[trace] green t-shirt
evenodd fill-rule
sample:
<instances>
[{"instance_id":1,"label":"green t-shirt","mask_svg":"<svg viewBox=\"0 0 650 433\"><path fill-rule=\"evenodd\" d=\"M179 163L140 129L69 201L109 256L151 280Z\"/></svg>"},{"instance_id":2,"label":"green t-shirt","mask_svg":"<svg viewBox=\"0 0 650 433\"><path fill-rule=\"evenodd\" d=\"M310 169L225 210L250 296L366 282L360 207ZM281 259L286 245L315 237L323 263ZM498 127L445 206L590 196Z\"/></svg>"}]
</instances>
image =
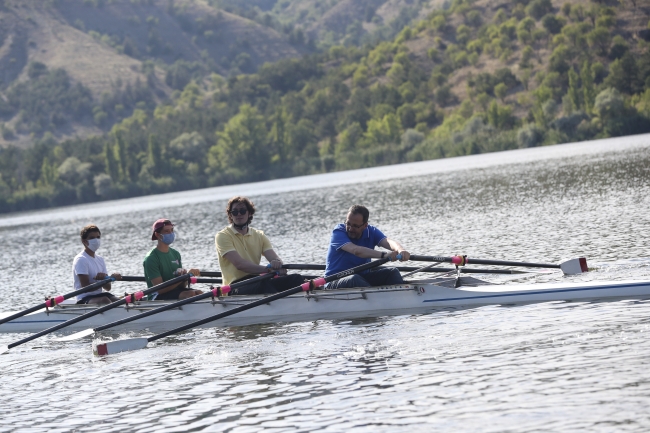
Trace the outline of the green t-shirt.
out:
<instances>
[{"instance_id":1,"label":"green t-shirt","mask_svg":"<svg viewBox=\"0 0 650 433\"><path fill-rule=\"evenodd\" d=\"M179 252L171 247L167 253L162 252L156 248L154 248L146 254L143 264L145 278L148 287L152 287L151 280L158 277L162 277L163 281L167 281L174 278L174 273L178 268L182 268L181 256Z\"/></svg>"}]
</instances>

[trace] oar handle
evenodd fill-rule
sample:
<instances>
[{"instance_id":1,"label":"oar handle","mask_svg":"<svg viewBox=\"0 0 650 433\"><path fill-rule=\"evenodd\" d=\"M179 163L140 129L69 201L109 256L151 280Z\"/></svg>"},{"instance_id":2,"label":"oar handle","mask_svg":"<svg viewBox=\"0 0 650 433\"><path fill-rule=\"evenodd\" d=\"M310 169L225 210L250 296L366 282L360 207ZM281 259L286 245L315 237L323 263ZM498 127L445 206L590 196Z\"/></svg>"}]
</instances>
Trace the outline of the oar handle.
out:
<instances>
[{"instance_id":1,"label":"oar handle","mask_svg":"<svg viewBox=\"0 0 650 433\"><path fill-rule=\"evenodd\" d=\"M112 277L108 276L104 279L96 282L75 291L62 295L57 296L42 303L7 317L0 319L0 324L2 324L28 314L45 308L49 308L61 303L65 300L69 299L83 293L102 287L106 284L116 280Z\"/></svg>"},{"instance_id":2,"label":"oar handle","mask_svg":"<svg viewBox=\"0 0 650 433\"><path fill-rule=\"evenodd\" d=\"M451 263L460 266L468 264L494 265L505 266L518 266L527 267L550 268L560 268L561 265L540 263L520 262L513 261L491 260L469 258L465 256L454 256L450 257L415 255L411 255L409 260L413 261L438 262Z\"/></svg>"},{"instance_id":3,"label":"oar handle","mask_svg":"<svg viewBox=\"0 0 650 433\"><path fill-rule=\"evenodd\" d=\"M7 346L9 349L35 339L39 337L79 322L88 318L106 311L126 303L130 296L121 299L112 303L96 309L80 316L71 319L25 338L16 342L12 343ZM191 278L196 278L189 274L184 274L141 292L138 292L133 296L137 298L145 296L156 291Z\"/></svg>"},{"instance_id":4,"label":"oar handle","mask_svg":"<svg viewBox=\"0 0 650 433\"><path fill-rule=\"evenodd\" d=\"M322 277L309 281L290 289L265 297L261 299L232 309L191 323L148 338L147 341L150 342L214 321L241 312L303 291L307 291L316 287L325 285L326 283L376 267L390 260L389 258L385 258L369 262L359 266L326 277Z\"/></svg>"}]
</instances>

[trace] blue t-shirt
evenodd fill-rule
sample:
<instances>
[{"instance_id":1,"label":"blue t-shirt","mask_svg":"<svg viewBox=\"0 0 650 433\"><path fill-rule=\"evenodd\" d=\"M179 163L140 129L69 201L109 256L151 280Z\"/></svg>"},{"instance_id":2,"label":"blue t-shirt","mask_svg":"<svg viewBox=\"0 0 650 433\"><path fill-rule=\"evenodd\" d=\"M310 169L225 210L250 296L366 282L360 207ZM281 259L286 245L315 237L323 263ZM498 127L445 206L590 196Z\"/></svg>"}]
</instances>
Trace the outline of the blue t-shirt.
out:
<instances>
[{"instance_id":1,"label":"blue t-shirt","mask_svg":"<svg viewBox=\"0 0 650 433\"><path fill-rule=\"evenodd\" d=\"M373 226L368 225L359 239L351 239L348 235L344 224L340 224L333 230L327 255L325 276L327 276L358 266L371 261L371 258L361 258L356 256L341 249L345 244L352 243L356 245L373 249L386 237L380 230Z\"/></svg>"}]
</instances>

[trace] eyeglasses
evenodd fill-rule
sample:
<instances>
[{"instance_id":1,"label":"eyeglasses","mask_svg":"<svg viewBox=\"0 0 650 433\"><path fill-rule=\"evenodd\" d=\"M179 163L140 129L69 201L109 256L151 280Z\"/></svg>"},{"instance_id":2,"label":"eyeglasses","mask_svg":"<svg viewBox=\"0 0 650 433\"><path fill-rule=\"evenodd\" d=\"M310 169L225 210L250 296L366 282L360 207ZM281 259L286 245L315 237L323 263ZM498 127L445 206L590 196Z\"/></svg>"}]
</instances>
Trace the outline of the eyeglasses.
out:
<instances>
[{"instance_id":1,"label":"eyeglasses","mask_svg":"<svg viewBox=\"0 0 650 433\"><path fill-rule=\"evenodd\" d=\"M345 227L350 227L355 229L359 229L363 227L364 227L365 224L360 225L352 224L351 223L346 221L345 225L347 226Z\"/></svg>"},{"instance_id":2,"label":"eyeglasses","mask_svg":"<svg viewBox=\"0 0 650 433\"><path fill-rule=\"evenodd\" d=\"M230 213L232 216L243 215L247 213L248 211L248 209L235 209L230 212Z\"/></svg>"}]
</instances>

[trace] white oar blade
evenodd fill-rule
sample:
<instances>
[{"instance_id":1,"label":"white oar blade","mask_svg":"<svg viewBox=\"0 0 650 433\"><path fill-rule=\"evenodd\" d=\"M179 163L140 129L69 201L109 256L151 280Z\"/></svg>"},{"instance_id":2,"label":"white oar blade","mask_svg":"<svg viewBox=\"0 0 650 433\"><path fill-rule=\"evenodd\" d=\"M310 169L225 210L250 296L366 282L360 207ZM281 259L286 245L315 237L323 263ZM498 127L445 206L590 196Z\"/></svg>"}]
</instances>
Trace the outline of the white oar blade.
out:
<instances>
[{"instance_id":1,"label":"white oar blade","mask_svg":"<svg viewBox=\"0 0 650 433\"><path fill-rule=\"evenodd\" d=\"M6 346L0 346L0 355L3 354L9 350L9 347L5 345Z\"/></svg>"},{"instance_id":2,"label":"white oar blade","mask_svg":"<svg viewBox=\"0 0 650 433\"><path fill-rule=\"evenodd\" d=\"M576 275L584 272L588 272L588 268L587 263L585 258L578 258L572 259L567 261L560 264L560 268L565 275Z\"/></svg>"},{"instance_id":3,"label":"white oar blade","mask_svg":"<svg viewBox=\"0 0 650 433\"><path fill-rule=\"evenodd\" d=\"M97 344L93 349L94 354L98 356L102 356L114 354L121 352L138 350L146 347L148 342L148 338L135 338L133 339L119 340Z\"/></svg>"},{"instance_id":4,"label":"white oar blade","mask_svg":"<svg viewBox=\"0 0 650 433\"><path fill-rule=\"evenodd\" d=\"M55 341L63 342L64 341L70 341L80 339L90 335L94 334L94 330L92 329L87 329L67 336L56 339Z\"/></svg>"}]
</instances>

